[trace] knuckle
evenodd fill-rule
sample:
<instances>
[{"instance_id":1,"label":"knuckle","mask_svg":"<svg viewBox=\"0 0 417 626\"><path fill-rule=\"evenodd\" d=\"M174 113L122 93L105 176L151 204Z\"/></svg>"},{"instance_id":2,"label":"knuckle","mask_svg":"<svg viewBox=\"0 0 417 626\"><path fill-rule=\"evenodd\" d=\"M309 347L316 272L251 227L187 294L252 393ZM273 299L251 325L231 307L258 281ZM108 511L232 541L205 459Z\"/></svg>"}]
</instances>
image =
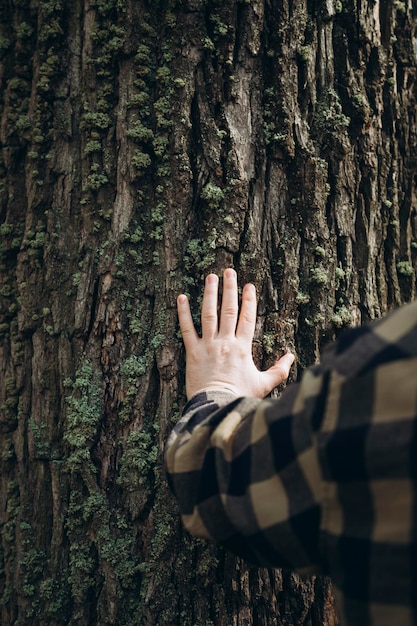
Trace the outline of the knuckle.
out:
<instances>
[{"instance_id":1,"label":"knuckle","mask_svg":"<svg viewBox=\"0 0 417 626\"><path fill-rule=\"evenodd\" d=\"M205 323L215 323L217 320L217 315L213 313L208 312L204 312L202 316L202 322Z\"/></svg>"},{"instance_id":2,"label":"knuckle","mask_svg":"<svg viewBox=\"0 0 417 626\"><path fill-rule=\"evenodd\" d=\"M226 306L223 311L226 317L232 317L236 316L237 312L237 308L235 306L229 305L231 306Z\"/></svg>"},{"instance_id":3,"label":"knuckle","mask_svg":"<svg viewBox=\"0 0 417 626\"><path fill-rule=\"evenodd\" d=\"M186 337L193 336L195 331L193 324L185 324L181 326L181 333L183 337Z\"/></svg>"},{"instance_id":4,"label":"knuckle","mask_svg":"<svg viewBox=\"0 0 417 626\"><path fill-rule=\"evenodd\" d=\"M224 341L220 343L219 350L220 355L224 358L229 356L231 351L230 345L228 342Z\"/></svg>"},{"instance_id":5,"label":"knuckle","mask_svg":"<svg viewBox=\"0 0 417 626\"><path fill-rule=\"evenodd\" d=\"M284 365L279 365L277 368L277 373L282 382L283 381L287 378L289 373L287 369Z\"/></svg>"},{"instance_id":6,"label":"knuckle","mask_svg":"<svg viewBox=\"0 0 417 626\"><path fill-rule=\"evenodd\" d=\"M245 312L245 313L243 316L243 321L248 324L254 324L256 320L256 317L250 313L249 312Z\"/></svg>"}]
</instances>

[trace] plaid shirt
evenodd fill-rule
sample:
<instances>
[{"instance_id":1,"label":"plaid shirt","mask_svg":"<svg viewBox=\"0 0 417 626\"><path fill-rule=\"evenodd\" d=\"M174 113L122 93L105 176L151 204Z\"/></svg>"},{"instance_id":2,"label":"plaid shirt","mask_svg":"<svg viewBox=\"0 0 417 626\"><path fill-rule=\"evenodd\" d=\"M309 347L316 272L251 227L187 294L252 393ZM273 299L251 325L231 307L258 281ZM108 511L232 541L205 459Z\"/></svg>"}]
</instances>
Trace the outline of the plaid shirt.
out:
<instances>
[{"instance_id":1,"label":"plaid shirt","mask_svg":"<svg viewBox=\"0 0 417 626\"><path fill-rule=\"evenodd\" d=\"M332 578L341 623L353 626L417 626L417 301L369 325L347 331L324 351L321 364L306 371L299 383L288 386L280 399L237 398L227 391L202 392L191 398L167 445L166 462L171 485L177 497L185 526L191 533L220 543L244 558L261 566L282 567L305 572L320 572Z\"/></svg>"}]
</instances>

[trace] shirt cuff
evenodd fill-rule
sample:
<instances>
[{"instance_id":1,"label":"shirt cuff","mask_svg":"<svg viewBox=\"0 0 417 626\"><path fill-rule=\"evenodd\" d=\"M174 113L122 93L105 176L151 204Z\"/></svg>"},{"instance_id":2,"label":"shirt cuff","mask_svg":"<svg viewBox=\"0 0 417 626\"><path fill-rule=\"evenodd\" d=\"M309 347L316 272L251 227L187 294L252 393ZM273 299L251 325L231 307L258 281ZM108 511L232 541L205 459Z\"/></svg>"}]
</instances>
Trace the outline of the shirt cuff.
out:
<instances>
[{"instance_id":1,"label":"shirt cuff","mask_svg":"<svg viewBox=\"0 0 417 626\"><path fill-rule=\"evenodd\" d=\"M188 427L192 430L207 418L210 414L214 413L217 409L227 405L238 397L234 392L226 388L210 388L212 389L202 390L192 396L188 401L183 409L182 416L173 429L167 443L168 448L174 441L180 432Z\"/></svg>"}]
</instances>

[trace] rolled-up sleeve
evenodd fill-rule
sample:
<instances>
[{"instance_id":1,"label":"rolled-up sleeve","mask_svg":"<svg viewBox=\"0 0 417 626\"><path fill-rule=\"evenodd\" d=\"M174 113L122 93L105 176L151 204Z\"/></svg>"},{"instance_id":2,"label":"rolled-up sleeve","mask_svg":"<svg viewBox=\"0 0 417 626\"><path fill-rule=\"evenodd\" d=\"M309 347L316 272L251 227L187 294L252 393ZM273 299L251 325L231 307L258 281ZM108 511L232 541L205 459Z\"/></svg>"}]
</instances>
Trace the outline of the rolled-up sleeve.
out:
<instances>
[{"instance_id":1,"label":"rolled-up sleeve","mask_svg":"<svg viewBox=\"0 0 417 626\"><path fill-rule=\"evenodd\" d=\"M183 419L171 436L165 455L170 482L178 500L185 526L194 534L222 544L237 554L258 565L287 568L303 572L320 571L331 576L341 622L350 626L411 626L417 624L417 462L417 301L370 325L348 331L325 351L320 365L305 371L300 382L289 386L278 399L235 398L231 393L212 391L194 396L185 409Z\"/></svg>"},{"instance_id":2,"label":"rolled-up sleeve","mask_svg":"<svg viewBox=\"0 0 417 626\"><path fill-rule=\"evenodd\" d=\"M309 413L317 406L323 380L317 368L306 375L301 383L292 385L280 400L270 399L237 398L228 392L210 391L194 396L185 408L183 419L171 436L166 450L166 464L171 485L178 500L185 527L193 534L223 544L235 553L258 565L284 567L304 571L317 568L319 563L318 544L321 497L321 482L317 451Z\"/></svg>"}]
</instances>

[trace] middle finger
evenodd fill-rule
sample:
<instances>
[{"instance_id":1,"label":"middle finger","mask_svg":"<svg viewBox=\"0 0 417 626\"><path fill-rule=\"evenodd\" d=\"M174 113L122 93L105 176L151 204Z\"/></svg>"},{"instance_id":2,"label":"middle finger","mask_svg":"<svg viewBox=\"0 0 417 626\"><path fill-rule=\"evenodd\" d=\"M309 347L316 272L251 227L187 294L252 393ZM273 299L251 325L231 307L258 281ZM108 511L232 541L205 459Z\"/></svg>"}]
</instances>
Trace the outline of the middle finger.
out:
<instances>
[{"instance_id":1,"label":"middle finger","mask_svg":"<svg viewBox=\"0 0 417 626\"><path fill-rule=\"evenodd\" d=\"M202 336L206 338L212 338L217 334L218 326L217 306L218 304L218 277L214 274L209 274L206 278L203 298L201 315L202 331Z\"/></svg>"},{"instance_id":2,"label":"middle finger","mask_svg":"<svg viewBox=\"0 0 417 626\"><path fill-rule=\"evenodd\" d=\"M231 268L225 269L223 280L223 292L221 309L219 334L224 335L228 335L235 334L238 314L238 300L237 277L237 273Z\"/></svg>"}]
</instances>

